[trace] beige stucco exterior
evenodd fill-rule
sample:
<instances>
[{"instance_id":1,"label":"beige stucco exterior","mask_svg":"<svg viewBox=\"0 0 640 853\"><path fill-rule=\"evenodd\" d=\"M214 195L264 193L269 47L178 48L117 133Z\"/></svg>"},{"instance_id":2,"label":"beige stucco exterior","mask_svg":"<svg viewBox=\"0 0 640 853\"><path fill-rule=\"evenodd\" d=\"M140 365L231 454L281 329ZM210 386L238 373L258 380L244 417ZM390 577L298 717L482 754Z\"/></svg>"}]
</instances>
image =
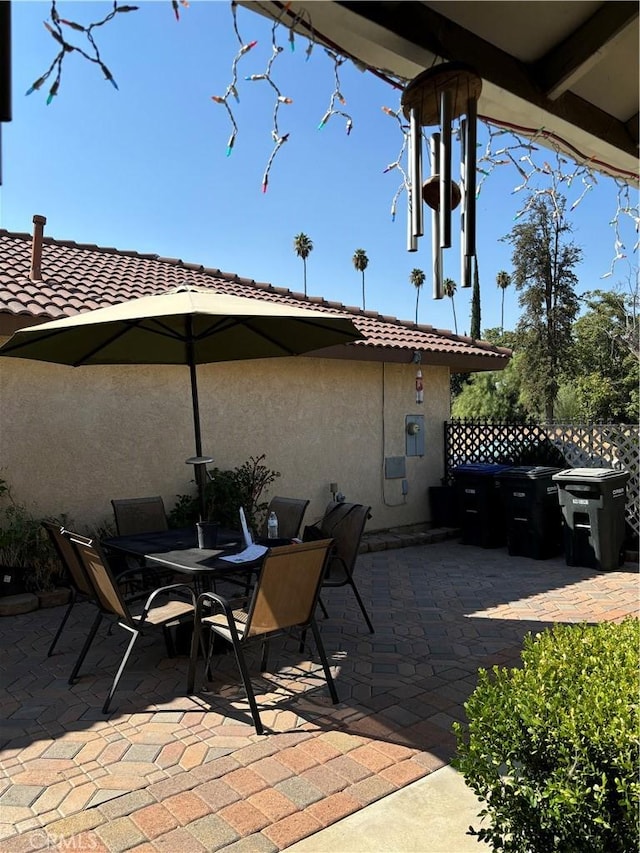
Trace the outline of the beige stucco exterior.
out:
<instances>
[{"instance_id":1,"label":"beige stucco exterior","mask_svg":"<svg viewBox=\"0 0 640 853\"><path fill-rule=\"evenodd\" d=\"M264 452L267 466L282 473L270 493L311 499L306 520L316 520L331 497L330 483L336 483L348 500L373 506L368 531L429 521L427 487L439 484L443 466L443 424L449 415L449 368L424 366L424 405L415 404L415 365L300 357L205 365L198 368L203 452L214 457L217 467L232 468ZM184 460L195 452L188 367L166 366L69 367L11 358L0 358L0 477L7 479L15 499L26 503L39 515L67 513L79 528L112 519L111 498L161 494L169 511L178 495L191 490L192 469ZM401 479L384 479L384 457L405 455L405 415L425 415L425 456L406 458L407 496L402 495Z\"/></svg>"}]
</instances>

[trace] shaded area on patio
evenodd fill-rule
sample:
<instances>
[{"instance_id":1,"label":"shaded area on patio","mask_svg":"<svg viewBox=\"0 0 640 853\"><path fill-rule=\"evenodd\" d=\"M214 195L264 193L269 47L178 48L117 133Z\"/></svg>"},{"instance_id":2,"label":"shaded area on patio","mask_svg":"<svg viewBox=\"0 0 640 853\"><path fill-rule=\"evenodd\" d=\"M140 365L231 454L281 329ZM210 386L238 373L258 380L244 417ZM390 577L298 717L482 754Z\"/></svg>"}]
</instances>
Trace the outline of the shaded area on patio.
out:
<instances>
[{"instance_id":1,"label":"shaded area on patio","mask_svg":"<svg viewBox=\"0 0 640 853\"><path fill-rule=\"evenodd\" d=\"M637 570L630 563L612 574L565 566L563 558L540 561L508 556L505 549L484 550L445 540L436 544L361 554L357 566L357 582L377 632L369 635L350 589L330 590L324 597L331 618L320 625L341 702L333 707L317 660L299 653L296 637L274 646L271 657L278 674L259 675L256 656L250 662L263 722L273 734L256 736L232 654L218 656L209 691L185 697L187 658L166 659L163 644L153 635L140 641L109 717L99 711L125 636L119 628L109 635L104 627L77 684L70 688L66 681L92 617L88 604L77 607L52 659L45 654L62 612L59 608L0 620L2 700L0 803L0 837L3 851L45 848L52 840L87 834L87 849L122 850L243 850L275 852L450 762L455 746L450 723L464 716L463 703L475 686L477 667L517 662L523 636L555 622L618 620L638 611Z\"/></svg>"}]
</instances>

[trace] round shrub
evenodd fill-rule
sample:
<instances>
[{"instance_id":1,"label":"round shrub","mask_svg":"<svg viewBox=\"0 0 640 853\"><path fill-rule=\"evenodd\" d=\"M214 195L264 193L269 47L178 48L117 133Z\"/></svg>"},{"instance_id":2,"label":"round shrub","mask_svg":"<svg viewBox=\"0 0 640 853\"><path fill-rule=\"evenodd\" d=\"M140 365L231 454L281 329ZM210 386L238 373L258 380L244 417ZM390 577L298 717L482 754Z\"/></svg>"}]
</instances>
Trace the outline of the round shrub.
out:
<instances>
[{"instance_id":1,"label":"round shrub","mask_svg":"<svg viewBox=\"0 0 640 853\"><path fill-rule=\"evenodd\" d=\"M638 779L639 738L638 725L640 622L630 618L621 623L560 625L524 640L521 668L480 670L477 688L465 705L468 723L454 725L458 743L455 765L484 805L480 815L488 825L478 830L470 827L469 832L492 845L493 850L514 853L636 853L640 847L638 823L639 784Z\"/></svg>"}]
</instances>

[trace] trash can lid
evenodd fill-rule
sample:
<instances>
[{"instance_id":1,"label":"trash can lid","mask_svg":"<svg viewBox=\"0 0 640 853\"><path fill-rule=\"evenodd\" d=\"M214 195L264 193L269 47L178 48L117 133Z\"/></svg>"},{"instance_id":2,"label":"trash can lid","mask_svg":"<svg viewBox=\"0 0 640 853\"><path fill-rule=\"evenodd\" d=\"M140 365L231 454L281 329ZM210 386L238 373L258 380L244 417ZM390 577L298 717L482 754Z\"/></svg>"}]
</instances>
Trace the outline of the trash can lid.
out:
<instances>
[{"instance_id":1,"label":"trash can lid","mask_svg":"<svg viewBox=\"0 0 640 853\"><path fill-rule=\"evenodd\" d=\"M460 473L483 475L490 476L495 475L510 468L511 466L503 464L485 463L465 463L454 468L452 472L454 475Z\"/></svg>"},{"instance_id":2,"label":"trash can lid","mask_svg":"<svg viewBox=\"0 0 640 853\"><path fill-rule=\"evenodd\" d=\"M497 475L499 479L506 478L521 478L538 479L549 478L554 474L561 471L559 467L537 466L515 466L508 469Z\"/></svg>"},{"instance_id":3,"label":"trash can lid","mask_svg":"<svg viewBox=\"0 0 640 853\"><path fill-rule=\"evenodd\" d=\"M553 476L552 479L558 481L594 482L610 479L628 479L629 475L627 471L609 468L575 468L563 470Z\"/></svg>"}]
</instances>

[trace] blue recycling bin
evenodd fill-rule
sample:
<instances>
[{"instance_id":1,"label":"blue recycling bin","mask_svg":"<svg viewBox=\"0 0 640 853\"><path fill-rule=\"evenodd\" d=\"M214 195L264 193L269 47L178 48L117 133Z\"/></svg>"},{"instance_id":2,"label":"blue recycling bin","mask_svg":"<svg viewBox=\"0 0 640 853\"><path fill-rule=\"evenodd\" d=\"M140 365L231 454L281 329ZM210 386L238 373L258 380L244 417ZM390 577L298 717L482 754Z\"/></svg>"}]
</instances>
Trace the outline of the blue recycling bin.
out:
<instances>
[{"instance_id":1,"label":"blue recycling bin","mask_svg":"<svg viewBox=\"0 0 640 853\"><path fill-rule=\"evenodd\" d=\"M557 484L559 501L562 508L566 565L593 568L605 571L615 571L623 563L625 528L626 484L629 478L628 471L606 468L577 468L560 471L552 477Z\"/></svg>"},{"instance_id":2,"label":"blue recycling bin","mask_svg":"<svg viewBox=\"0 0 640 853\"><path fill-rule=\"evenodd\" d=\"M452 472L455 481L459 512L459 521L461 529L461 542L466 545L475 545L487 548L499 547L506 544L506 530L504 525L499 483L497 476L511 467L507 465L478 463L468 463L456 467Z\"/></svg>"},{"instance_id":3,"label":"blue recycling bin","mask_svg":"<svg viewBox=\"0 0 640 853\"><path fill-rule=\"evenodd\" d=\"M561 554L563 549L562 514L558 497L558 487L551 477L562 469L556 467L536 466L515 466L497 475L500 487L506 529L508 553L513 556L523 556L541 560Z\"/></svg>"}]
</instances>

